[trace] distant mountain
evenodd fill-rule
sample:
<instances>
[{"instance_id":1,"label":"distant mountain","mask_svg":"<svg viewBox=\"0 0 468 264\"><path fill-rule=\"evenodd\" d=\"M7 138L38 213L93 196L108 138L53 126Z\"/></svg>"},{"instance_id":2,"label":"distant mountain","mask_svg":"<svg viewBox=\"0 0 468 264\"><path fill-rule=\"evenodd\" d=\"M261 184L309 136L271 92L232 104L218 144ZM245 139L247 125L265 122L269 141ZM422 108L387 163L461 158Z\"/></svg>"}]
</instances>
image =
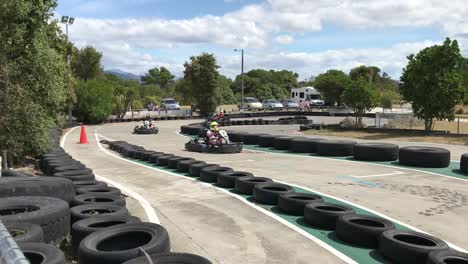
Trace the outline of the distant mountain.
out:
<instances>
[{"instance_id":1,"label":"distant mountain","mask_svg":"<svg viewBox=\"0 0 468 264\"><path fill-rule=\"evenodd\" d=\"M112 74L122 79L127 80L136 80L140 82L142 76L137 75L130 73L117 69L108 69L110 70L105 70L105 74L106 73Z\"/></svg>"}]
</instances>

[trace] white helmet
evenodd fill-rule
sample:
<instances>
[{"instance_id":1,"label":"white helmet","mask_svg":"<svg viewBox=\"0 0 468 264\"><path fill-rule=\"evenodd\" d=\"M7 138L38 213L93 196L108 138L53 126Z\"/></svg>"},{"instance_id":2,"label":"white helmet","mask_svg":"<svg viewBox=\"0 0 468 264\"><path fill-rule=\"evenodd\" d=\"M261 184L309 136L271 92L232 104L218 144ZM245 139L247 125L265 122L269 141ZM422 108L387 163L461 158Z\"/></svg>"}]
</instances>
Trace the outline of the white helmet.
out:
<instances>
[{"instance_id":1,"label":"white helmet","mask_svg":"<svg viewBox=\"0 0 468 264\"><path fill-rule=\"evenodd\" d=\"M149 121L147 120L143 122L145 123L143 124L149 124Z\"/></svg>"}]
</instances>

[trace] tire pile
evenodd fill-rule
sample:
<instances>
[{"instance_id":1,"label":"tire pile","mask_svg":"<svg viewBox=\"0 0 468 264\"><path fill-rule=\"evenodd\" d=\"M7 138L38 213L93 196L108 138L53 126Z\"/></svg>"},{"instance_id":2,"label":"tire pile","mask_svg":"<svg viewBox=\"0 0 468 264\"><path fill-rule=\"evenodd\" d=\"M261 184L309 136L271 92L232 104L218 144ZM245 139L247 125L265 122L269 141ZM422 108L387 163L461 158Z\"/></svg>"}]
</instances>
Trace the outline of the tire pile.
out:
<instances>
[{"instance_id":1,"label":"tire pile","mask_svg":"<svg viewBox=\"0 0 468 264\"><path fill-rule=\"evenodd\" d=\"M291 117L281 118L277 120L265 120L261 119L241 120L222 121L218 122L220 126L224 127L227 126L251 125L278 125L301 124L309 124L313 122L312 120L308 120L307 117L301 116ZM198 135L204 123L195 123L192 124L181 126L181 133L184 134L194 135Z\"/></svg>"},{"instance_id":2,"label":"tire pile","mask_svg":"<svg viewBox=\"0 0 468 264\"><path fill-rule=\"evenodd\" d=\"M236 142L242 142L247 145L256 145L262 147L274 148L280 150L287 150L291 152L315 154L322 156L345 157L354 157L355 160L366 161L398 161L401 165L414 167L433 168L447 168L450 164L450 151L446 149L434 147L417 146L399 147L398 145L385 143L358 143L354 141L342 140L329 140L321 138L315 138L297 137L241 132L233 132L229 132L231 141ZM195 135L198 134L200 128L198 123L187 126L181 126L181 134ZM468 153L461 156L460 171L465 174L468 174Z\"/></svg>"},{"instance_id":3,"label":"tire pile","mask_svg":"<svg viewBox=\"0 0 468 264\"><path fill-rule=\"evenodd\" d=\"M157 263L210 263L209 261L196 255L170 252L170 238L165 228L158 224L141 222L139 218L130 215L126 207L126 202L119 189L109 186L105 183L96 180L93 171L80 162L74 159L60 147L42 157L39 164L45 176L36 176L8 171L2 173L0 180L0 219L5 225L31 264L66 264L65 254L56 245L71 240L70 255L81 264L94 264L149 263L148 258Z\"/></svg>"},{"instance_id":4,"label":"tire pile","mask_svg":"<svg viewBox=\"0 0 468 264\"><path fill-rule=\"evenodd\" d=\"M155 116L151 118L155 121L175 120L183 120L191 118L188 116ZM104 121L104 123L117 123L134 122L138 122L146 120L143 118L127 118L125 119L109 119Z\"/></svg>"},{"instance_id":5,"label":"tire pile","mask_svg":"<svg viewBox=\"0 0 468 264\"><path fill-rule=\"evenodd\" d=\"M410 264L468 263L468 254L463 253L452 250L445 242L435 237L422 233L398 229L393 223L386 219L374 216L359 214L346 205L326 202L320 195L295 192L291 186L275 182L269 178L255 176L250 172L235 171L231 168L196 160L192 158L182 157L167 153L146 150L142 147L130 144L123 141L103 141L113 150L118 152L127 157L144 161L175 170L180 173L195 177L201 181L214 184L218 187L230 189L234 192L243 195L252 196L255 202L262 204L276 206L282 213L302 217L304 223L311 227L324 230L331 230L336 237L344 243L359 247L374 249L384 258L395 263ZM445 262L448 260L457 260L460 262Z\"/></svg>"}]
</instances>

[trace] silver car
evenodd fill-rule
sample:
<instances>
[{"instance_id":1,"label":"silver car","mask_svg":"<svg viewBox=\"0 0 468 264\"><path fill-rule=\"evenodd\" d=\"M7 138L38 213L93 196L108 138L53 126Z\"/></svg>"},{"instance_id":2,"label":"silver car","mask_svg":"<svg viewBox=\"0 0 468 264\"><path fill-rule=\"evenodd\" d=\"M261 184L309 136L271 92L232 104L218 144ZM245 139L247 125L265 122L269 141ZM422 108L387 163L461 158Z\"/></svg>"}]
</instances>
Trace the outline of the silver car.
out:
<instances>
[{"instance_id":1,"label":"silver car","mask_svg":"<svg viewBox=\"0 0 468 264\"><path fill-rule=\"evenodd\" d=\"M294 108L292 109L297 108L299 108L300 107L298 103L293 99L283 99L285 100L281 100L281 102L285 108L290 108L288 109Z\"/></svg>"},{"instance_id":2,"label":"silver car","mask_svg":"<svg viewBox=\"0 0 468 264\"><path fill-rule=\"evenodd\" d=\"M278 100L274 99L266 99L262 101L263 110L264 109L282 109L284 106Z\"/></svg>"},{"instance_id":3,"label":"silver car","mask_svg":"<svg viewBox=\"0 0 468 264\"><path fill-rule=\"evenodd\" d=\"M180 110L180 106L178 102L174 99L170 98L165 98L161 103L163 108L167 110Z\"/></svg>"}]
</instances>

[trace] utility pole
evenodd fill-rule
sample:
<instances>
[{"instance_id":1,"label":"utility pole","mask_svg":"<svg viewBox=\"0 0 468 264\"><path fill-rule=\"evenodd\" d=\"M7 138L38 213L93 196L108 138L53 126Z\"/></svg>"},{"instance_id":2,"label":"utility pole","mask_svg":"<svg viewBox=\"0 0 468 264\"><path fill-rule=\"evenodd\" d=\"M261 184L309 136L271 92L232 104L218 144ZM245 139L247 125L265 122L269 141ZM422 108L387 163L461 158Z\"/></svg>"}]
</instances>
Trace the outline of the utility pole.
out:
<instances>
[{"instance_id":1,"label":"utility pole","mask_svg":"<svg viewBox=\"0 0 468 264\"><path fill-rule=\"evenodd\" d=\"M244 101L244 49L239 49L241 50L236 49L233 51L241 51L241 110L243 109Z\"/></svg>"}]
</instances>

